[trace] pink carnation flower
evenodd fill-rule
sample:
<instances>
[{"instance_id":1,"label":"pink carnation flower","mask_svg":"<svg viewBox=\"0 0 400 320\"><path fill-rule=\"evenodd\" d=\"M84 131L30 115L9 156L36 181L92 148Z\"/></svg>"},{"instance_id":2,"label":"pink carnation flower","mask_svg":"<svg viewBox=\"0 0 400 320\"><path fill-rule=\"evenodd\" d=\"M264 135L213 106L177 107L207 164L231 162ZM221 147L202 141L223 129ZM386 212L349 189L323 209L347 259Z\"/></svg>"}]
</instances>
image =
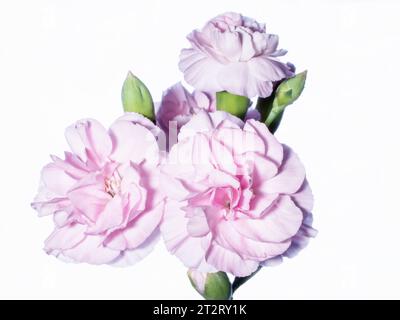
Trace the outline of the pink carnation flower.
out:
<instances>
[{"instance_id":1,"label":"pink carnation flower","mask_svg":"<svg viewBox=\"0 0 400 320\"><path fill-rule=\"evenodd\" d=\"M180 258L187 267L203 272L225 271L237 276L247 276L256 270L259 265L271 261L275 262L283 255L292 255L306 244L308 238L315 235L315 230L311 226L312 194L307 182L304 168L297 156L290 148L279 143L263 123L249 119L245 124L240 120L224 112L217 112L211 113L202 112L196 115L181 129L177 143L172 147L167 162L162 169L169 192L170 199L167 203L161 229L168 250Z\"/></svg>"},{"instance_id":2,"label":"pink carnation flower","mask_svg":"<svg viewBox=\"0 0 400 320\"><path fill-rule=\"evenodd\" d=\"M212 19L200 30L195 30L187 37L192 47L188 49L182 49L179 66L184 75L185 80L198 90L209 92L226 91L251 98L255 96L268 97L273 91L273 82L294 75L289 66L279 61L278 57L285 55L286 51L278 48L278 36L266 33L265 25L236 13L226 13Z\"/></svg>"},{"instance_id":3,"label":"pink carnation flower","mask_svg":"<svg viewBox=\"0 0 400 320\"><path fill-rule=\"evenodd\" d=\"M193 93L189 93L187 89L180 83L177 83L164 92L157 114L157 123L165 132L169 131L170 122L175 122L177 131L179 131L181 127L189 121L193 115L197 113L201 110L210 111L208 112L216 111L215 96L210 94L195 90Z\"/></svg>"},{"instance_id":4,"label":"pink carnation flower","mask_svg":"<svg viewBox=\"0 0 400 320\"><path fill-rule=\"evenodd\" d=\"M127 113L116 121L108 131L97 121L89 119L79 121L66 129L66 137L72 152L65 152L65 160L52 156L53 161L44 167L41 174L41 187L32 207L38 211L40 216L53 215L55 225L55 229L45 242L45 252L67 261L101 264L124 265L132 264L148 254L158 239L159 227L164 207L164 200L157 185L159 172L160 154L157 138L160 131L152 122L140 115L133 113Z\"/></svg>"}]
</instances>

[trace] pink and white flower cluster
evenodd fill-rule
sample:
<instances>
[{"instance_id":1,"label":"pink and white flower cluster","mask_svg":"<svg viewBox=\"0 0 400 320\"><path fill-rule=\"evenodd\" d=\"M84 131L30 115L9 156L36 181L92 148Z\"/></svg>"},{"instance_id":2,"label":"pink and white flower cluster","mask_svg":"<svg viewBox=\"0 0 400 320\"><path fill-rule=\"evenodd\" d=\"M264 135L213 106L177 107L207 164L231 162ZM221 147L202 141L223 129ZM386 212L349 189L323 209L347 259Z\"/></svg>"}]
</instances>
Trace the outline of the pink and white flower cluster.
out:
<instances>
[{"instance_id":1,"label":"pink and white flower cluster","mask_svg":"<svg viewBox=\"0 0 400 320\"><path fill-rule=\"evenodd\" d=\"M52 215L55 229L45 242L45 252L66 261L123 266L135 263L151 252L161 235L169 252L177 256L188 269L203 272L223 271L239 277L248 276L260 266L278 262L285 256L292 256L302 249L316 232L312 227L313 198L302 163L291 148L279 142L263 122L258 121L254 108L249 108L245 121L223 111L217 111L215 94L221 90L251 98L255 96L266 97L272 93L274 83L292 75L290 66L277 60L286 53L278 47L278 36L266 33L264 25L236 13L227 13L210 20L203 29L193 31L188 37L192 48L182 50L179 67L184 73L185 80L195 88L191 93L179 82L166 91L159 106L155 123L139 114L128 111L107 129L94 119L82 119L66 129L65 135L70 148L62 159L52 155L52 161L42 169L39 191L32 205L40 216ZM166 135L170 134L171 124L175 124L176 141L169 140L169 151L164 144Z\"/></svg>"}]
</instances>

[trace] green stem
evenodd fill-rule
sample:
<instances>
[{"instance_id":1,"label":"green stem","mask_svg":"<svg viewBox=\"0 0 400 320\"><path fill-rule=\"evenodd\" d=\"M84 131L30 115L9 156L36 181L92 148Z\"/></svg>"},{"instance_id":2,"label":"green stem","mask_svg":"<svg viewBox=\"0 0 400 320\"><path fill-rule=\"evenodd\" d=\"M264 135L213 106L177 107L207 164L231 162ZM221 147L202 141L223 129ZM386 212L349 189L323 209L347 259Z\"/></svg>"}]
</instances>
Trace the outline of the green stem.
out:
<instances>
[{"instance_id":1,"label":"green stem","mask_svg":"<svg viewBox=\"0 0 400 320\"><path fill-rule=\"evenodd\" d=\"M272 109L274 98L275 96L273 92L271 95L271 96L265 98L259 97L257 101L256 109L259 111L260 115L260 120L261 122L265 122Z\"/></svg>"},{"instance_id":2,"label":"green stem","mask_svg":"<svg viewBox=\"0 0 400 320\"><path fill-rule=\"evenodd\" d=\"M281 111L275 114L273 118L269 121L268 120L270 119L267 119L266 123L270 131L273 135L278 128L283 117L284 111L284 110Z\"/></svg>"},{"instance_id":3,"label":"green stem","mask_svg":"<svg viewBox=\"0 0 400 320\"><path fill-rule=\"evenodd\" d=\"M244 120L248 108L250 104L250 101L248 97L233 94L226 91L216 92L217 106L217 110L225 111L243 120Z\"/></svg>"},{"instance_id":4,"label":"green stem","mask_svg":"<svg viewBox=\"0 0 400 320\"><path fill-rule=\"evenodd\" d=\"M233 297L233 293L241 286L249 280L256 274L260 271L262 267L260 265L257 270L248 276L244 277L235 277L235 278L232 284L232 295Z\"/></svg>"}]
</instances>

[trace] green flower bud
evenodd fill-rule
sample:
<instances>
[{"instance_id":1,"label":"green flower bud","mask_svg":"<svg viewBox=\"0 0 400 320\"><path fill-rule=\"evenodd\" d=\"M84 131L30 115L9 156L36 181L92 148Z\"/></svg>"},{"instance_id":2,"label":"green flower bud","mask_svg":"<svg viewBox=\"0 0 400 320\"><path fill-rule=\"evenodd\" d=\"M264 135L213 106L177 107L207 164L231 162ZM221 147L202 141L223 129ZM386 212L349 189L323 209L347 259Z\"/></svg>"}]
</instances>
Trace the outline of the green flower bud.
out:
<instances>
[{"instance_id":1,"label":"green flower bud","mask_svg":"<svg viewBox=\"0 0 400 320\"><path fill-rule=\"evenodd\" d=\"M273 132L276 130L282 117L284 109L298 99L302 92L306 81L307 71L304 71L291 78L285 80L279 85L274 94L274 98L273 102L272 107L267 117L265 122L268 127Z\"/></svg>"},{"instance_id":2,"label":"green flower bud","mask_svg":"<svg viewBox=\"0 0 400 320\"><path fill-rule=\"evenodd\" d=\"M136 77L129 71L123 85L121 97L122 97L123 108L125 112L135 112L141 114L146 117L152 121L156 120L155 119L154 106L152 98L150 93L148 89L141 80Z\"/></svg>"},{"instance_id":3,"label":"green flower bud","mask_svg":"<svg viewBox=\"0 0 400 320\"><path fill-rule=\"evenodd\" d=\"M304 88L305 83L307 74L307 71L303 71L305 72L300 73L295 76L284 81L279 85L276 91L275 97L277 105L285 107L293 103L301 94Z\"/></svg>"},{"instance_id":4,"label":"green flower bud","mask_svg":"<svg viewBox=\"0 0 400 320\"><path fill-rule=\"evenodd\" d=\"M205 273L194 270L189 270L187 274L192 285L196 290L199 293L207 300L231 300L232 290L231 284L228 277L225 272L220 271L215 273Z\"/></svg>"},{"instance_id":5,"label":"green flower bud","mask_svg":"<svg viewBox=\"0 0 400 320\"><path fill-rule=\"evenodd\" d=\"M242 119L244 119L248 108L250 104L249 98L243 96L232 94L226 91L222 91L216 93L217 101L217 110L225 111L229 113Z\"/></svg>"}]
</instances>

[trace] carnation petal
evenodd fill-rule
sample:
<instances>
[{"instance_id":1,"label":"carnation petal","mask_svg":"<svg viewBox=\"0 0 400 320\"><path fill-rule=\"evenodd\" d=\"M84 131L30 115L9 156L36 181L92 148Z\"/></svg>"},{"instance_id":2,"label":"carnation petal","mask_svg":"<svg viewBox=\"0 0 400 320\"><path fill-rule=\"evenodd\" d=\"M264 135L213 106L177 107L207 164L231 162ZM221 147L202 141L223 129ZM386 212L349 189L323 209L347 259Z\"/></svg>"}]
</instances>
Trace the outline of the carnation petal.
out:
<instances>
[{"instance_id":1,"label":"carnation petal","mask_svg":"<svg viewBox=\"0 0 400 320\"><path fill-rule=\"evenodd\" d=\"M198 90L209 92L216 92L224 90L220 85L217 80L219 72L221 69L222 65L217 61L212 58L207 57L204 53L193 49L182 49L180 56L179 68L184 74L184 79L190 84ZM203 71L207 70L207 72Z\"/></svg>"},{"instance_id":2,"label":"carnation petal","mask_svg":"<svg viewBox=\"0 0 400 320\"><path fill-rule=\"evenodd\" d=\"M79 185L75 186L73 189L68 192L68 197L73 205L82 213L91 220L95 221L98 216L103 210L107 203L112 197L105 191L103 182L98 180L96 176L89 176L88 179L81 181Z\"/></svg>"},{"instance_id":3,"label":"carnation petal","mask_svg":"<svg viewBox=\"0 0 400 320\"><path fill-rule=\"evenodd\" d=\"M140 125L135 124L128 121L117 121L110 127L110 133L113 139L114 145L112 153L109 157L116 162L125 163L131 161L134 163L138 164L145 160L150 163L155 164L159 163L159 147L153 134L146 128Z\"/></svg>"},{"instance_id":4,"label":"carnation petal","mask_svg":"<svg viewBox=\"0 0 400 320\"><path fill-rule=\"evenodd\" d=\"M266 152L265 155L269 158L273 160L276 164L280 165L282 161L283 157L283 148L274 135L272 135L265 124L252 119L247 121L243 129L246 131L251 132L258 135L262 139L264 143Z\"/></svg>"},{"instance_id":5,"label":"carnation petal","mask_svg":"<svg viewBox=\"0 0 400 320\"><path fill-rule=\"evenodd\" d=\"M186 211L187 213L187 217L189 218L187 224L187 230L189 235L193 237L202 237L207 235L210 231L205 213L202 209L197 207ZM189 213L191 215L188 217Z\"/></svg>"},{"instance_id":6,"label":"carnation petal","mask_svg":"<svg viewBox=\"0 0 400 320\"><path fill-rule=\"evenodd\" d=\"M206 261L213 266L218 270L231 273L235 276L242 277L248 276L252 273L257 269L259 265L259 261L250 260L241 258L238 254L232 251L226 249L214 242L213 242L207 252Z\"/></svg>"},{"instance_id":7,"label":"carnation petal","mask_svg":"<svg viewBox=\"0 0 400 320\"><path fill-rule=\"evenodd\" d=\"M68 191L73 187L76 182L76 180L66 173L64 170L53 163L49 163L51 164L46 165L42 170L41 178L43 183L47 189L53 192L57 195L61 196L65 196Z\"/></svg>"},{"instance_id":8,"label":"carnation petal","mask_svg":"<svg viewBox=\"0 0 400 320\"><path fill-rule=\"evenodd\" d=\"M261 184L259 188L262 192L267 193L273 193L292 194L299 190L303 183L305 179L305 170L303 165L296 154L292 150L286 146L284 146L284 158L281 167L279 168L279 172L276 176Z\"/></svg>"},{"instance_id":9,"label":"carnation petal","mask_svg":"<svg viewBox=\"0 0 400 320\"><path fill-rule=\"evenodd\" d=\"M291 196L296 205L302 209L308 212L311 212L313 208L313 195L310 187L306 179L303 184L297 192Z\"/></svg>"},{"instance_id":10,"label":"carnation petal","mask_svg":"<svg viewBox=\"0 0 400 320\"><path fill-rule=\"evenodd\" d=\"M126 228L117 231L109 236L105 242L107 247L117 250L134 249L141 245L152 234L154 230L158 227L161 220L164 209L164 203L162 202L156 206L152 209L144 212L139 215L132 221L128 224Z\"/></svg>"},{"instance_id":11,"label":"carnation petal","mask_svg":"<svg viewBox=\"0 0 400 320\"><path fill-rule=\"evenodd\" d=\"M265 147L263 142L261 138L257 135L251 132L245 131L241 129L235 129L223 127L218 130L214 133L213 138L218 140L222 144L228 148L230 152L236 156L238 155L242 155L248 152L257 152L262 154L265 153Z\"/></svg>"},{"instance_id":12,"label":"carnation petal","mask_svg":"<svg viewBox=\"0 0 400 320\"><path fill-rule=\"evenodd\" d=\"M296 234L302 224L303 214L301 210L294 203L289 196L281 196L264 216L258 219L249 218L239 219L232 222L232 226L236 229L236 231L246 237L257 241L279 243L291 238Z\"/></svg>"},{"instance_id":13,"label":"carnation petal","mask_svg":"<svg viewBox=\"0 0 400 320\"><path fill-rule=\"evenodd\" d=\"M218 242L222 247L227 248L237 253L242 257L249 258L253 260L262 261L281 254L287 250L290 245L290 240L279 242L271 242L259 241L248 238L239 233L235 228L234 223L226 220L220 222L217 227L217 234L214 238L214 241ZM267 233L268 229L263 232Z\"/></svg>"},{"instance_id":14,"label":"carnation petal","mask_svg":"<svg viewBox=\"0 0 400 320\"><path fill-rule=\"evenodd\" d=\"M118 267L124 267L132 265L138 262L147 256L153 250L155 246L158 242L160 236L157 228L140 246L134 249L129 249L122 251L120 256L118 256L115 260L110 263L110 265Z\"/></svg>"},{"instance_id":15,"label":"carnation petal","mask_svg":"<svg viewBox=\"0 0 400 320\"><path fill-rule=\"evenodd\" d=\"M86 161L88 160L88 150L92 155L93 159L97 165L102 165L110 153L112 148L111 140L105 128L97 121L93 119L84 119L77 122L66 129L65 134L67 140L72 150L81 160Z\"/></svg>"},{"instance_id":16,"label":"carnation petal","mask_svg":"<svg viewBox=\"0 0 400 320\"><path fill-rule=\"evenodd\" d=\"M278 61L272 59L268 56L264 55L262 56L256 57L250 60L247 64L248 64L249 72L262 81L278 81L282 79L291 74L287 65Z\"/></svg>"},{"instance_id":17,"label":"carnation petal","mask_svg":"<svg viewBox=\"0 0 400 320\"><path fill-rule=\"evenodd\" d=\"M106 231L110 232L111 231L123 223L127 215L124 211L124 209L121 197L122 196L116 195L109 201L108 201L103 210L99 213L94 225L88 228L87 232L93 234L98 234L102 233Z\"/></svg>"},{"instance_id":18,"label":"carnation petal","mask_svg":"<svg viewBox=\"0 0 400 320\"><path fill-rule=\"evenodd\" d=\"M116 259L121 253L119 250L114 250L107 247L103 244L104 236L100 235L87 235L83 241L73 248L66 250L62 252L65 256L74 260L78 262L83 262L96 265L109 263Z\"/></svg>"},{"instance_id":19,"label":"carnation petal","mask_svg":"<svg viewBox=\"0 0 400 320\"><path fill-rule=\"evenodd\" d=\"M60 250L60 251L69 249L74 247L84 240L86 236L85 237L86 226L81 224L73 223L60 228L55 229L51 235L46 239L45 244L45 251L49 252L53 250Z\"/></svg>"},{"instance_id":20,"label":"carnation petal","mask_svg":"<svg viewBox=\"0 0 400 320\"><path fill-rule=\"evenodd\" d=\"M177 256L187 268L195 268L200 271L205 272L214 272L218 270L206 263L205 258L206 249L208 249L211 238L211 234L209 233L204 236L193 237L189 235L188 228L188 218L185 217L185 211L182 210L182 203L174 201L169 201L166 206L163 222L160 227L163 238L168 251Z\"/></svg>"}]
</instances>

